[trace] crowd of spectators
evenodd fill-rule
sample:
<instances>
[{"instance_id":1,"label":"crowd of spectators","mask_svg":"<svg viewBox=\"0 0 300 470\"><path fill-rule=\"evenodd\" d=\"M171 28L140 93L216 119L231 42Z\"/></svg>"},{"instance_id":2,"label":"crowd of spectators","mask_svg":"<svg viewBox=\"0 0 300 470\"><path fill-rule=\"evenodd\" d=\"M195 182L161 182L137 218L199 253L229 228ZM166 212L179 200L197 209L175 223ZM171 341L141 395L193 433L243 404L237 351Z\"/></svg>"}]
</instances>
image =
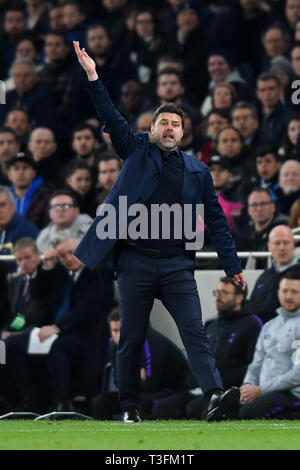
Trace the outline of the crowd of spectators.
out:
<instances>
[{"instance_id":1,"label":"crowd of spectators","mask_svg":"<svg viewBox=\"0 0 300 470\"><path fill-rule=\"evenodd\" d=\"M272 267L260 260L255 267L264 269L248 300L224 277L217 291L217 309L228 313L206 327L226 385L242 386L244 400L248 393L243 378L252 359L260 323L273 321L278 309L290 310L283 297L277 294L282 278L292 271L292 278L284 282L298 286L299 259L293 236L300 226L300 113L298 91L300 84L300 0L163 0L91 0L85 3L74 0L0 0L0 255L15 255L16 262L0 263L0 338L6 342L9 366L5 372L1 368L0 410L9 408L8 401L24 410L40 409L73 410L73 394L84 394L88 401L88 410L101 418L115 389L105 389L105 397L94 398L102 386L104 364L116 347L108 348L108 338L118 316L106 318L117 302L108 262L91 273L72 255L72 251L92 222L98 207L112 188L122 168L122 162L95 114L88 90L86 76L73 53L72 40L78 40L96 62L97 71L117 108L137 132L150 132L153 111L162 103L176 102L185 112L185 130L180 149L209 165L215 189L239 251L271 251ZM182 379L176 383L157 381L154 396L161 399L152 410L147 401L146 414L158 417L201 417L201 397L190 403L193 382L187 370L182 356ZM235 342L235 323L244 343L243 321L252 331L237 362L238 374L227 377L228 362L218 359L221 345ZM60 335L45 358L32 358L26 349L32 327L38 327L43 340L54 334ZM165 339L149 331L149 344L164 344ZM229 286L235 302L221 305ZM219 262L203 261L199 268L217 267ZM213 250L209 234L205 233L205 250ZM146 358L141 357L141 371L147 375ZM35 379L37 371L44 371L38 384ZM253 366L246 376L254 377ZM120 409L112 406L111 416ZM100 361L89 361L94 354ZM168 397L162 390L169 388Z\"/></svg>"}]
</instances>

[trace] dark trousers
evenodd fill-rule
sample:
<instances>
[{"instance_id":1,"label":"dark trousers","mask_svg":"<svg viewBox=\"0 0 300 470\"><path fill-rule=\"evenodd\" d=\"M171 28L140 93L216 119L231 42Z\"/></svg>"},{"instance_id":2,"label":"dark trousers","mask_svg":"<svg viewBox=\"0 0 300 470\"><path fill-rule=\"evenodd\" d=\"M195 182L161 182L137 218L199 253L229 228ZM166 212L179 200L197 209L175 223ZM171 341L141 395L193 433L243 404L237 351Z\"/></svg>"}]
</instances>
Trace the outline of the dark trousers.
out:
<instances>
[{"instance_id":1,"label":"dark trousers","mask_svg":"<svg viewBox=\"0 0 300 470\"><path fill-rule=\"evenodd\" d=\"M300 419L300 399L298 398L289 391L280 391L278 392L269 392L262 395L248 404L242 405L240 406L239 415L240 419L273 419L271 418L280 419Z\"/></svg>"},{"instance_id":2,"label":"dark trousers","mask_svg":"<svg viewBox=\"0 0 300 470\"><path fill-rule=\"evenodd\" d=\"M120 340L117 357L117 369L121 408L125 410L131 406L137 406L139 402L140 378L140 363L141 351L145 338L150 314L155 298L160 300L172 316L177 326L187 354L192 371L204 393L209 390L217 388L223 389L223 385L219 374L216 368L214 358L211 353L202 322L202 315L199 297L193 272L194 264L193 260L184 255L167 258L154 258L125 249L120 254L117 269L117 279L120 295L120 317L121 323Z\"/></svg>"}]
</instances>

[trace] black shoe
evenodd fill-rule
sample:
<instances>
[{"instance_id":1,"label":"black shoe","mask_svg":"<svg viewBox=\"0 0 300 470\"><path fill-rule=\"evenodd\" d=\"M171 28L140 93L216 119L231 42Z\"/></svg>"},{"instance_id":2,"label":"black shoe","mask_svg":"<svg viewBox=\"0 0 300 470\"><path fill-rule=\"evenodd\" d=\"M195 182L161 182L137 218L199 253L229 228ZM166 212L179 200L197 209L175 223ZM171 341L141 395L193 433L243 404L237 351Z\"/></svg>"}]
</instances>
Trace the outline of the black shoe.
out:
<instances>
[{"instance_id":1,"label":"black shoe","mask_svg":"<svg viewBox=\"0 0 300 470\"><path fill-rule=\"evenodd\" d=\"M123 420L124 424L130 424L142 422L139 412L136 408L131 408L123 413Z\"/></svg>"},{"instance_id":2,"label":"black shoe","mask_svg":"<svg viewBox=\"0 0 300 470\"><path fill-rule=\"evenodd\" d=\"M74 412L74 408L71 401L65 400L66 401L54 400L50 405L48 411L49 412Z\"/></svg>"},{"instance_id":3,"label":"black shoe","mask_svg":"<svg viewBox=\"0 0 300 470\"><path fill-rule=\"evenodd\" d=\"M213 394L208 405L204 418L208 421L220 421L224 420L237 419L238 415L239 404L240 398L240 392L239 388L235 387L231 387L230 389L224 392L217 392Z\"/></svg>"}]
</instances>

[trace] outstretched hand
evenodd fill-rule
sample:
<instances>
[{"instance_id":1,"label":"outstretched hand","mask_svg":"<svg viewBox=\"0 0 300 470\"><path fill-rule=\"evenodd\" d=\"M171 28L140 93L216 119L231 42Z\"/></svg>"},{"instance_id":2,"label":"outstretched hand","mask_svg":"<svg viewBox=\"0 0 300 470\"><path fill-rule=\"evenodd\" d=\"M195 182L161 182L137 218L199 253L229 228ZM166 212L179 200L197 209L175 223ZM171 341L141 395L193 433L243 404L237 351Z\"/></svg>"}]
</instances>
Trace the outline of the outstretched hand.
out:
<instances>
[{"instance_id":1,"label":"outstretched hand","mask_svg":"<svg viewBox=\"0 0 300 470\"><path fill-rule=\"evenodd\" d=\"M73 41L74 48L79 62L83 68L86 72L90 81L95 81L98 77L96 70L96 65L93 59L89 56L85 50L85 48L81 49L80 50L80 46L79 41Z\"/></svg>"}]
</instances>

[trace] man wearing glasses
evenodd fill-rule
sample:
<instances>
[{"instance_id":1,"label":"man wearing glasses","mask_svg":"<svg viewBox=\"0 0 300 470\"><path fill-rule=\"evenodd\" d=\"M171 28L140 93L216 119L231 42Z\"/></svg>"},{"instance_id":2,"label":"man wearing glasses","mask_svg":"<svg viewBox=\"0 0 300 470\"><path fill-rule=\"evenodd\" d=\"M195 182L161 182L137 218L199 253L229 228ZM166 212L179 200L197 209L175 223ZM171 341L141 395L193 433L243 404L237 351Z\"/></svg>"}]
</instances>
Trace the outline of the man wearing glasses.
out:
<instances>
[{"instance_id":1,"label":"man wearing glasses","mask_svg":"<svg viewBox=\"0 0 300 470\"><path fill-rule=\"evenodd\" d=\"M78 238L80 239L85 233L91 224L93 220L89 215L79 213L78 201L76 195L71 191L67 189L59 189L52 193L49 203L49 214L50 222L40 233L37 240L37 245L40 252L44 254L46 251L49 256L52 253L55 258L56 255L54 247L58 242L70 237Z\"/></svg>"},{"instance_id":2,"label":"man wearing glasses","mask_svg":"<svg viewBox=\"0 0 300 470\"><path fill-rule=\"evenodd\" d=\"M235 234L235 239L238 251L267 251L268 236L270 232L275 226L283 224L288 225L288 217L282 214L276 214L276 206L268 189L257 187L252 190L248 197L248 202L247 200L249 221L240 232Z\"/></svg>"}]
</instances>

